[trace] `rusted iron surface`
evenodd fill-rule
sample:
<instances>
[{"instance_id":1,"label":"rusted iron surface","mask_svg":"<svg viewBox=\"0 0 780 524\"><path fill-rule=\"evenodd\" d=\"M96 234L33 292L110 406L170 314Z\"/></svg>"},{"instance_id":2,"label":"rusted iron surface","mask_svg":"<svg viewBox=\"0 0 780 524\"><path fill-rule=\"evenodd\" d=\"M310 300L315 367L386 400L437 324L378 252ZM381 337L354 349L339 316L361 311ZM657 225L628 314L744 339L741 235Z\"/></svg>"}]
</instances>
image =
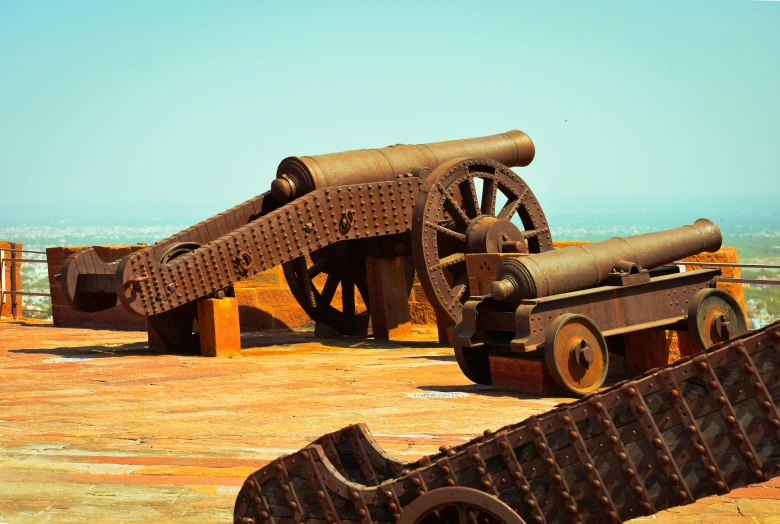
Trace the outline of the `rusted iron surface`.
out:
<instances>
[{"instance_id":1,"label":"rusted iron surface","mask_svg":"<svg viewBox=\"0 0 780 524\"><path fill-rule=\"evenodd\" d=\"M276 180L272 183L271 190L276 201L285 203L316 189L347 184L386 182L409 173L419 174L429 172L447 161L469 157L487 157L509 167L527 166L534 159L535 151L533 143L526 133L514 130L506 133L477 138L416 145L401 144L378 149L366 149L314 156L290 157L283 160L278 167Z\"/></svg>"},{"instance_id":2,"label":"rusted iron surface","mask_svg":"<svg viewBox=\"0 0 780 524\"><path fill-rule=\"evenodd\" d=\"M523 299L531 299L572 292L590 288L606 283L610 279L618 278L642 280L631 275L640 274L642 269L652 269L695 254L717 251L721 247L722 236L718 227L710 220L700 219L693 224L674 229L623 238L617 238L582 246L570 246L539 256L507 259L500 264L497 271L497 281L491 287L491 295L497 300L505 301L511 307L517 307Z\"/></svg>"},{"instance_id":3,"label":"rusted iron surface","mask_svg":"<svg viewBox=\"0 0 780 524\"><path fill-rule=\"evenodd\" d=\"M479 383L490 384L489 357L498 356L545 360L550 374L560 387L575 395L587 394L601 387L606 377L609 355L605 337L660 327L688 330L699 350L743 334L747 328L741 307L730 295L714 288L720 275L720 269L705 269L680 273L677 266L662 266L684 257L719 249L722 235L716 225L701 218L692 225L633 237L617 238L584 246L572 246L545 253L514 257L502 256L478 255L470 266L472 270L471 280L484 283L484 268L496 267L495 281L489 285L490 295L472 296L465 304L454 332L454 343L459 364L468 378L476 377Z\"/></svg>"},{"instance_id":4,"label":"rusted iron surface","mask_svg":"<svg viewBox=\"0 0 780 524\"><path fill-rule=\"evenodd\" d=\"M754 332L574 402L482 436L411 463L394 460L383 452L363 425L351 426L324 436L298 452L280 458L249 476L236 500L233 522L246 524L308 522L399 522L403 523L464 521L563 523L621 522L778 476L780 458L780 322Z\"/></svg>"},{"instance_id":5,"label":"rusted iron surface","mask_svg":"<svg viewBox=\"0 0 780 524\"><path fill-rule=\"evenodd\" d=\"M370 311L355 308L358 293L363 304L370 305L365 267L365 258L424 257L417 268L430 303L453 324L469 294L463 253L504 251L517 252L540 252L551 248L549 229L540 206L526 184L504 164L520 167L532 162L534 145L525 133L514 131L488 137L415 146L408 145L283 160L272 190L114 263L103 262L92 249L72 255L62 266L61 281L65 297L74 308L92 313L120 304L133 313L153 317L163 315L164 322L154 322L175 331L168 339L195 341L194 332L185 319L190 315L170 314L201 298L213 296L260 272L283 264L286 277L297 300L312 318L349 335L368 335ZM195 245L189 252L170 257L172 245ZM325 287L318 290L311 281L319 274L327 275ZM332 303L337 288L341 289L341 303L338 308ZM506 205L496 210L497 194L508 200ZM476 195L475 180L482 181L482 196ZM509 221L517 213L522 224L519 228ZM413 266L409 264L408 279L413 278ZM419 238L416 248L411 237Z\"/></svg>"},{"instance_id":6,"label":"rusted iron surface","mask_svg":"<svg viewBox=\"0 0 780 524\"><path fill-rule=\"evenodd\" d=\"M539 253L552 250L552 240L546 218L534 194L523 180L509 169L489 159L461 159L441 165L422 183L414 208L414 219L411 232L415 266L421 284L439 316L446 316L453 323L460 317L463 305L472 294L466 267L466 255L470 253ZM497 208L498 194L504 195L506 201L503 206ZM519 217L522 229L510 221L515 216ZM481 181L481 191L477 190L475 181Z\"/></svg>"}]
</instances>

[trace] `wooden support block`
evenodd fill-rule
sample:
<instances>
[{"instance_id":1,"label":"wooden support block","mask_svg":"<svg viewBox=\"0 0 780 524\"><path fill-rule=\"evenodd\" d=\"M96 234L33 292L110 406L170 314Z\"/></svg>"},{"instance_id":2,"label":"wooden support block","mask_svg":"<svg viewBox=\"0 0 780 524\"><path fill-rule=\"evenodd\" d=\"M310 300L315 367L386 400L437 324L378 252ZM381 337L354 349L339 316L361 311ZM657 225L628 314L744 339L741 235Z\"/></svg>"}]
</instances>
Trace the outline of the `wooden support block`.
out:
<instances>
[{"instance_id":1,"label":"wooden support block","mask_svg":"<svg viewBox=\"0 0 780 524\"><path fill-rule=\"evenodd\" d=\"M156 350L162 352L166 352L166 345L164 341L157 333L154 329L152 325L147 321L146 323L149 349Z\"/></svg>"},{"instance_id":2,"label":"wooden support block","mask_svg":"<svg viewBox=\"0 0 780 524\"><path fill-rule=\"evenodd\" d=\"M202 356L223 356L233 353L240 353L241 348L239 320L237 299L228 297L221 299L206 299L197 301L201 351Z\"/></svg>"},{"instance_id":3,"label":"wooden support block","mask_svg":"<svg viewBox=\"0 0 780 524\"><path fill-rule=\"evenodd\" d=\"M699 352L699 350L696 348L690 335L687 331L676 331L677 339L677 343L679 350L680 357L691 356Z\"/></svg>"},{"instance_id":4,"label":"wooden support block","mask_svg":"<svg viewBox=\"0 0 780 524\"><path fill-rule=\"evenodd\" d=\"M438 313L436 316L438 333L439 343L450 346L450 347L454 346L454 331L455 323L450 320L448 316Z\"/></svg>"},{"instance_id":5,"label":"wooden support block","mask_svg":"<svg viewBox=\"0 0 780 524\"><path fill-rule=\"evenodd\" d=\"M411 323L407 293L405 263L405 257L397 257L390 259L379 259L368 257L366 263L369 291L370 306L373 334L375 338L394 340L411 335Z\"/></svg>"},{"instance_id":6,"label":"wooden support block","mask_svg":"<svg viewBox=\"0 0 780 524\"><path fill-rule=\"evenodd\" d=\"M656 328L623 334L629 375L635 377L649 370L672 363L683 357L694 355L698 352L693 343L688 331L665 330Z\"/></svg>"},{"instance_id":7,"label":"wooden support block","mask_svg":"<svg viewBox=\"0 0 780 524\"><path fill-rule=\"evenodd\" d=\"M553 396L568 395L555 382L548 370L544 360L534 359L527 359L497 356L490 356L489 360L493 387L497 389L509 389L524 393L543 396Z\"/></svg>"},{"instance_id":8,"label":"wooden support block","mask_svg":"<svg viewBox=\"0 0 780 524\"><path fill-rule=\"evenodd\" d=\"M648 329L639 331L631 332L623 334L629 376L635 377L649 370L672 363L680 358L680 351L673 342L669 331L662 329Z\"/></svg>"}]
</instances>

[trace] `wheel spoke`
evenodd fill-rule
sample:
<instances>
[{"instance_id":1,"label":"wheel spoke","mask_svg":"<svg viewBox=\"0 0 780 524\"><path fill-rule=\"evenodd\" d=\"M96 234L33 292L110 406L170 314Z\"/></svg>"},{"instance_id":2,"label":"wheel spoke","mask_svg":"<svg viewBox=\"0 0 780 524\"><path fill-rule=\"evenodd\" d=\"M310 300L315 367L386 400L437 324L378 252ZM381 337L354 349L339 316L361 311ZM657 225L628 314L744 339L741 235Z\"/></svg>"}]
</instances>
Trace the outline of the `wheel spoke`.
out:
<instances>
[{"instance_id":1,"label":"wheel spoke","mask_svg":"<svg viewBox=\"0 0 780 524\"><path fill-rule=\"evenodd\" d=\"M459 187L460 189L464 209L467 215L471 218L475 218L480 215L480 209L473 177L469 177L467 181L462 182Z\"/></svg>"},{"instance_id":2,"label":"wheel spoke","mask_svg":"<svg viewBox=\"0 0 780 524\"><path fill-rule=\"evenodd\" d=\"M520 199L517 198L507 201L507 202L498 214L497 218L505 220L510 220L516 211L520 203Z\"/></svg>"},{"instance_id":3,"label":"wheel spoke","mask_svg":"<svg viewBox=\"0 0 780 524\"><path fill-rule=\"evenodd\" d=\"M354 316L355 314L355 282L351 277L342 280L342 310L345 315Z\"/></svg>"},{"instance_id":4,"label":"wheel spoke","mask_svg":"<svg viewBox=\"0 0 780 524\"><path fill-rule=\"evenodd\" d=\"M497 192L497 184L495 179L491 178L483 179L483 189L481 209L482 214L493 216L495 215L495 211Z\"/></svg>"},{"instance_id":5,"label":"wheel spoke","mask_svg":"<svg viewBox=\"0 0 780 524\"><path fill-rule=\"evenodd\" d=\"M365 305L367 310L370 309L370 302L369 293L367 281L363 279L358 279L355 281L355 285L357 288L359 293L362 300Z\"/></svg>"},{"instance_id":6,"label":"wheel spoke","mask_svg":"<svg viewBox=\"0 0 780 524\"><path fill-rule=\"evenodd\" d=\"M433 271L456 264L460 262L465 261L465 253L456 253L440 259L439 263L429 267L428 270Z\"/></svg>"},{"instance_id":7,"label":"wheel spoke","mask_svg":"<svg viewBox=\"0 0 780 524\"><path fill-rule=\"evenodd\" d=\"M324 269L327 264L327 258L323 257L313 264L311 268L308 268L309 278L313 279L321 273Z\"/></svg>"},{"instance_id":8,"label":"wheel spoke","mask_svg":"<svg viewBox=\"0 0 780 524\"><path fill-rule=\"evenodd\" d=\"M458 516L458 520L459 524L470 524L466 511L466 507L462 504L458 503L456 507L457 508Z\"/></svg>"},{"instance_id":9,"label":"wheel spoke","mask_svg":"<svg viewBox=\"0 0 780 524\"><path fill-rule=\"evenodd\" d=\"M497 218L506 220L510 220L511 218L517 210L528 191L527 187L520 196L513 196L513 198L508 198L507 202L499 213L498 212Z\"/></svg>"},{"instance_id":10,"label":"wheel spoke","mask_svg":"<svg viewBox=\"0 0 780 524\"><path fill-rule=\"evenodd\" d=\"M455 201L452 195L448 193L446 196L445 208L450 214L457 224L465 228L470 223L470 219L465 213L461 206Z\"/></svg>"},{"instance_id":11,"label":"wheel spoke","mask_svg":"<svg viewBox=\"0 0 780 524\"><path fill-rule=\"evenodd\" d=\"M465 234L460 233L450 229L438 224L428 221L424 223L429 227L434 229L457 240L465 242L466 239Z\"/></svg>"},{"instance_id":12,"label":"wheel spoke","mask_svg":"<svg viewBox=\"0 0 780 524\"><path fill-rule=\"evenodd\" d=\"M321 293L322 301L322 305L329 305L332 301L340 281L339 277L334 273L330 273L327 277L326 281Z\"/></svg>"},{"instance_id":13,"label":"wheel spoke","mask_svg":"<svg viewBox=\"0 0 780 524\"><path fill-rule=\"evenodd\" d=\"M464 272L457 280L455 284L452 289L453 300L450 305L451 306L458 302L466 292L468 289L468 275Z\"/></svg>"},{"instance_id":14,"label":"wheel spoke","mask_svg":"<svg viewBox=\"0 0 780 524\"><path fill-rule=\"evenodd\" d=\"M537 237L541 234L543 234L549 232L549 227L545 227L545 228L523 231L521 233L524 239L532 238Z\"/></svg>"}]
</instances>

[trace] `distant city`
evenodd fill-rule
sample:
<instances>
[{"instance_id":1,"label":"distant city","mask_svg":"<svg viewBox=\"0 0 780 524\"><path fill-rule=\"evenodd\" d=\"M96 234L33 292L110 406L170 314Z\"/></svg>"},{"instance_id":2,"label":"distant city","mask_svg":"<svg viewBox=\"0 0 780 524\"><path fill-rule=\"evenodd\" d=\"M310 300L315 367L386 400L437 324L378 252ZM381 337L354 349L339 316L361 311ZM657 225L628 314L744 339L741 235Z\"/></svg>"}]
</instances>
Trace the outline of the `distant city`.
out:
<instances>
[{"instance_id":1,"label":"distant city","mask_svg":"<svg viewBox=\"0 0 780 524\"><path fill-rule=\"evenodd\" d=\"M656 209L649 210L636 207L623 210L610 209L601 211L583 210L561 210L547 213L554 239L597 241L616 236L627 236L680 226L702 216L707 216L720 224L724 237L723 244L737 248L741 263L780 264L780 214L773 209L757 207L749 211L742 210L724 211L720 209L715 213L692 214L689 208L685 211ZM21 242L25 249L42 251L51 246L80 246L154 243L194 224L207 217L178 217L173 218L140 218L132 220L103 219L99 225L97 219L69 220L39 220L33 223L0 224L0 240ZM754 285L744 284L750 328L758 328L780 318L780 285ZM49 292L46 264L26 264L22 267L24 291ZM24 297L24 305L27 316L45 319L51 317L51 306L48 297ZM773 280L780 279L780 271L772 269L742 269L742 278ZM44 255L26 255L27 258L45 258Z\"/></svg>"}]
</instances>

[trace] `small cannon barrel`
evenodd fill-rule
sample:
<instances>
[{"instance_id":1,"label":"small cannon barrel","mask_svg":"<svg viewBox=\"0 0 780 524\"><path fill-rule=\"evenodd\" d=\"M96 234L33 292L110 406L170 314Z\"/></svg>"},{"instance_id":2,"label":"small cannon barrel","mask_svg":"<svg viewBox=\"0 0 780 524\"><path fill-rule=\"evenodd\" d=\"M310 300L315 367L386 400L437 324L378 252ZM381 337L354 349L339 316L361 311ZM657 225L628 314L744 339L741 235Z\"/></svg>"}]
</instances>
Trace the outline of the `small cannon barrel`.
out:
<instances>
[{"instance_id":1,"label":"small cannon barrel","mask_svg":"<svg viewBox=\"0 0 780 524\"><path fill-rule=\"evenodd\" d=\"M505 302L512 307L517 307L521 300L548 296L587 289L604 283L612 271L636 272L639 268L649 269L704 252L715 252L721 247L722 233L714 223L706 219L699 219L694 224L663 231L623 238L616 237L605 241L581 246L573 246L538 254L503 260L497 268L496 281L491 284L490 291L493 298Z\"/></svg>"},{"instance_id":2,"label":"small cannon barrel","mask_svg":"<svg viewBox=\"0 0 780 524\"><path fill-rule=\"evenodd\" d=\"M276 177L271 186L272 193L277 202L284 203L319 188L356 183L368 183L392 180L417 168L433 170L442 163L462 157L486 157L510 167L526 166L532 161L535 153L534 144L525 133L515 130L505 133L477 138L416 145L401 144L378 149L365 149L312 156L288 157L279 164Z\"/></svg>"}]
</instances>

